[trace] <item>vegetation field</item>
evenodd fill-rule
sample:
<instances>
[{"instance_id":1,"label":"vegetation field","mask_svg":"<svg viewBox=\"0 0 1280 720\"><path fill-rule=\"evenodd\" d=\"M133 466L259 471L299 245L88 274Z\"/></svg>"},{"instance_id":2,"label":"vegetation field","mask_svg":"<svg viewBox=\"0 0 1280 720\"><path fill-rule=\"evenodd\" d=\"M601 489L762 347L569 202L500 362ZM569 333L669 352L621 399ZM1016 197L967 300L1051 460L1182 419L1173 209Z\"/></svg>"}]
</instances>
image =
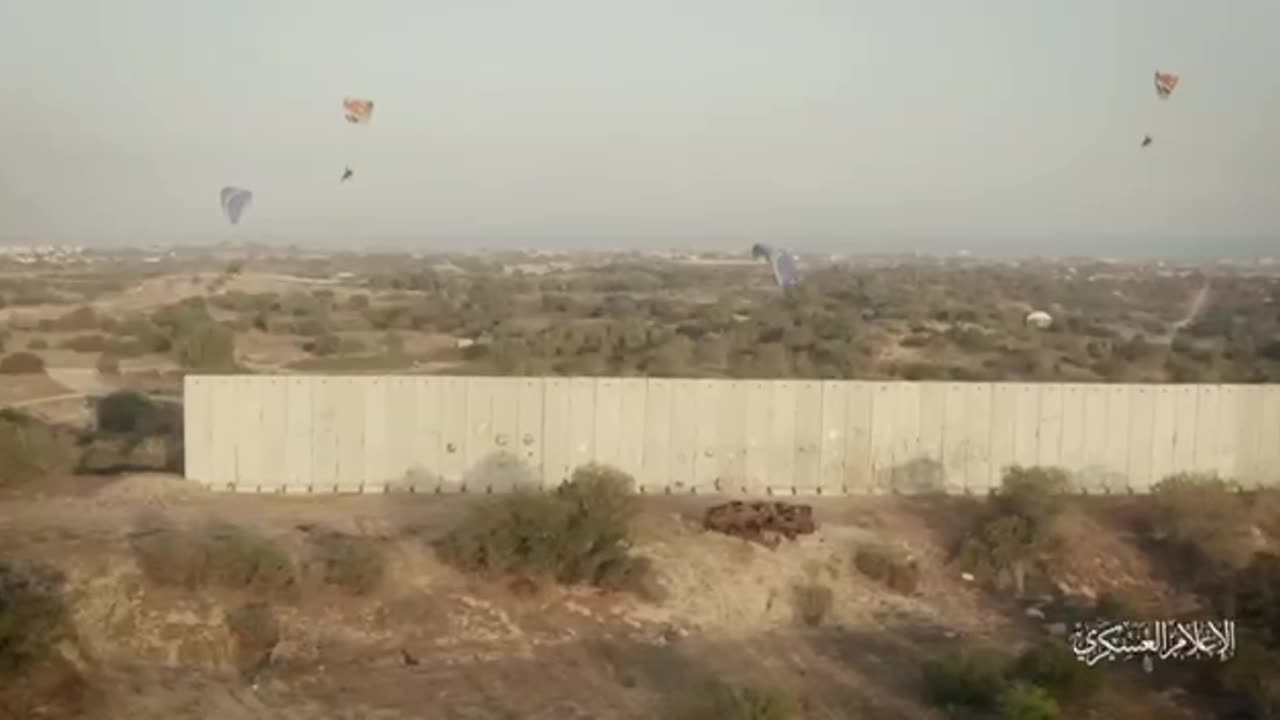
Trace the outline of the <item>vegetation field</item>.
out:
<instances>
[{"instance_id":1,"label":"vegetation field","mask_svg":"<svg viewBox=\"0 0 1280 720\"><path fill-rule=\"evenodd\" d=\"M1011 468L995 497L822 498L813 503L817 531L769 546L706 530L700 520L712 498L642 497L628 492L634 479L608 467L584 466L556 493L469 497L404 495L309 498L212 495L181 481L181 378L188 372L367 372L1272 383L1280 374L1280 282L1261 268L1135 266L1087 261L1009 264L934 260L806 261L803 287L780 292L763 266L735 257L679 258L521 255L435 258L383 256L269 257L166 256L156 263L106 257L74 267L0 268L4 352L0 369L0 718L202 719L329 718L786 720L1275 718L1280 705L1280 495L1237 492L1228 477L1167 478L1148 499L1067 497L1055 468ZM1238 644L1229 662L1156 660L1148 673L1137 661L1086 667L1070 654L1072 623L1095 618L1235 619ZM1047 330L1023 322L1032 309L1054 317Z\"/></svg>"}]
</instances>

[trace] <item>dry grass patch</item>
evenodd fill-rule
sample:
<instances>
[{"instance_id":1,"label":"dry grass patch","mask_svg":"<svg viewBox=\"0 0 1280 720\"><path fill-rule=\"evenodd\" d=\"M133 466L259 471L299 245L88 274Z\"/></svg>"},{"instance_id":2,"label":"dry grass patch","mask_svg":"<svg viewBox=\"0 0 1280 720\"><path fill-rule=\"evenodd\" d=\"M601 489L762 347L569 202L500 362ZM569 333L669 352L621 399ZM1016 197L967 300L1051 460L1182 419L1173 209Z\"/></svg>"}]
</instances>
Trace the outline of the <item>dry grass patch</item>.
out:
<instances>
[{"instance_id":1,"label":"dry grass patch","mask_svg":"<svg viewBox=\"0 0 1280 720\"><path fill-rule=\"evenodd\" d=\"M921 573L917 562L904 551L884 544L874 543L858 545L854 552L853 561L855 569L864 576L876 581L897 592L909 595L915 593L918 587Z\"/></svg>"},{"instance_id":2,"label":"dry grass patch","mask_svg":"<svg viewBox=\"0 0 1280 720\"><path fill-rule=\"evenodd\" d=\"M312 535L310 566L324 584L340 588L355 595L365 595L373 592L380 586L386 576L387 560L384 547L378 539L333 532Z\"/></svg>"},{"instance_id":3,"label":"dry grass patch","mask_svg":"<svg viewBox=\"0 0 1280 720\"><path fill-rule=\"evenodd\" d=\"M158 586L188 589L219 588L271 595L289 591L296 587L297 573L293 561L281 545L246 528L227 524L210 524L197 529L158 528L144 532L135 537L133 547L138 562L147 578Z\"/></svg>"},{"instance_id":4,"label":"dry grass patch","mask_svg":"<svg viewBox=\"0 0 1280 720\"><path fill-rule=\"evenodd\" d=\"M0 560L0 673L11 673L47 656L57 643L69 635L71 628L69 609L63 594L63 576L54 569L41 565Z\"/></svg>"},{"instance_id":5,"label":"dry grass patch","mask_svg":"<svg viewBox=\"0 0 1280 720\"><path fill-rule=\"evenodd\" d=\"M797 618L804 626L815 627L821 625L830 613L834 602L834 594L831 588L825 586L815 582L808 582L796 585L793 589L793 603Z\"/></svg>"},{"instance_id":6,"label":"dry grass patch","mask_svg":"<svg viewBox=\"0 0 1280 720\"><path fill-rule=\"evenodd\" d=\"M9 483L20 483L35 480L68 465L73 454L69 438L44 422L14 410L4 409L0 411L0 486Z\"/></svg>"},{"instance_id":7,"label":"dry grass patch","mask_svg":"<svg viewBox=\"0 0 1280 720\"><path fill-rule=\"evenodd\" d=\"M719 680L709 680L690 687L686 692L678 694L669 700L666 712L661 716L675 720L790 720L798 716L798 703L790 694L779 689L771 688L733 685Z\"/></svg>"},{"instance_id":8,"label":"dry grass patch","mask_svg":"<svg viewBox=\"0 0 1280 720\"><path fill-rule=\"evenodd\" d=\"M279 622L271 605L263 602L256 602L241 606L227 613L225 621L234 642L234 660L237 670L245 680L252 681L269 664L272 652L280 641L281 631Z\"/></svg>"},{"instance_id":9,"label":"dry grass patch","mask_svg":"<svg viewBox=\"0 0 1280 720\"><path fill-rule=\"evenodd\" d=\"M87 708L93 706L93 690L77 666L63 654L63 645L76 639L62 573L48 565L0 560L0 718L41 718L88 717Z\"/></svg>"}]
</instances>

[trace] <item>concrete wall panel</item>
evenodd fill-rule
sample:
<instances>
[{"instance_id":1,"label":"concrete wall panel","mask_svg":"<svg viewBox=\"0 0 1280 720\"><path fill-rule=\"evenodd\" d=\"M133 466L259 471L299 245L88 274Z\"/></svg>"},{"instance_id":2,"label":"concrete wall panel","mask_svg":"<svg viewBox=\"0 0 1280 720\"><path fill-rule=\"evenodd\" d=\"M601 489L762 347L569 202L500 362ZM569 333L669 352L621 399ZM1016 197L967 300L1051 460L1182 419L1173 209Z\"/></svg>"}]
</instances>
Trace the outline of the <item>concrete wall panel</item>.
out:
<instances>
[{"instance_id":1,"label":"concrete wall panel","mask_svg":"<svg viewBox=\"0 0 1280 720\"><path fill-rule=\"evenodd\" d=\"M1014 464L1060 466L1070 471L1077 490L1095 493L1145 492L1163 477L1179 472L1213 472L1251 487L1280 484L1280 385L1143 385L674 379L411 376L187 376L185 391L186 477L210 487L245 492L503 492L519 485L554 486L567 479L574 468L594 460L635 475L639 491L786 495L944 492L983 494L998 486L1004 470Z\"/></svg>"}]
</instances>

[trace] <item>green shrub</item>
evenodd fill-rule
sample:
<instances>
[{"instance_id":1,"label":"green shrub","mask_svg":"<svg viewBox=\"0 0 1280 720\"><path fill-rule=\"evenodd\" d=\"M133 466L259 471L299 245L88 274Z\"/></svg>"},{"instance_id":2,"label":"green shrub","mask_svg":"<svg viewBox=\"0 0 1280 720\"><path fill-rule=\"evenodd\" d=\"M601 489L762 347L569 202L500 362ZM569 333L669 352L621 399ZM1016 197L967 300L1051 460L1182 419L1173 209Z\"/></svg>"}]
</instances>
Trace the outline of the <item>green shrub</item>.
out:
<instances>
[{"instance_id":1,"label":"green shrub","mask_svg":"<svg viewBox=\"0 0 1280 720\"><path fill-rule=\"evenodd\" d=\"M1153 534L1174 552L1174 556L1186 574L1203 578L1216 578L1237 569L1247 562L1251 552L1248 506L1228 482L1214 475L1183 473L1167 477L1152 488L1154 508L1152 526Z\"/></svg>"},{"instance_id":2,"label":"green shrub","mask_svg":"<svg viewBox=\"0 0 1280 720\"><path fill-rule=\"evenodd\" d=\"M1233 601L1226 614L1248 629L1250 635L1268 649L1280 651L1280 555L1268 552L1261 552L1256 554L1248 565L1237 573L1233 583Z\"/></svg>"},{"instance_id":3,"label":"green shrub","mask_svg":"<svg viewBox=\"0 0 1280 720\"><path fill-rule=\"evenodd\" d=\"M923 668L923 677L926 695L932 703L942 706L953 705L981 709L993 709L1005 687L1005 662L992 654L976 652L954 653L937 660L928 661Z\"/></svg>"},{"instance_id":4,"label":"green shrub","mask_svg":"<svg viewBox=\"0 0 1280 720\"><path fill-rule=\"evenodd\" d=\"M1016 679L1045 690L1054 699L1063 704L1081 702L1092 697L1101 690L1104 677L1101 671L1080 662L1065 644L1058 642L1045 642L1026 650L1014 664L1013 675Z\"/></svg>"},{"instance_id":5,"label":"green shrub","mask_svg":"<svg viewBox=\"0 0 1280 720\"><path fill-rule=\"evenodd\" d=\"M474 510L459 526L435 544L443 560L468 571L496 575L515 575L551 579L564 584L591 584L611 590L641 582L649 564L630 555L632 525L638 509L632 490L634 481L629 475L608 467L589 465L577 468L570 481L551 493L519 489Z\"/></svg>"},{"instance_id":6,"label":"green shrub","mask_svg":"<svg viewBox=\"0 0 1280 720\"><path fill-rule=\"evenodd\" d=\"M557 489L556 497L569 508L569 521L563 537L565 542L561 566L563 577L566 581L596 583L604 578L620 572L631 562L629 555L633 525L640 508L634 492L634 478L615 468L592 463L575 468L569 482Z\"/></svg>"},{"instance_id":7,"label":"green shrub","mask_svg":"<svg viewBox=\"0 0 1280 720\"><path fill-rule=\"evenodd\" d=\"M96 404L96 423L98 430L111 433L132 434L148 434L154 431L159 422L159 411L155 403L147 396L138 392L126 390L111 393L101 398Z\"/></svg>"},{"instance_id":8,"label":"green shrub","mask_svg":"<svg viewBox=\"0 0 1280 720\"><path fill-rule=\"evenodd\" d=\"M541 576L554 575L560 568L563 538L570 521L571 509L555 495L529 490L518 490L505 497L488 503L471 512L462 524L439 542L436 547L444 559L468 571L496 574L520 573Z\"/></svg>"},{"instance_id":9,"label":"green shrub","mask_svg":"<svg viewBox=\"0 0 1280 720\"><path fill-rule=\"evenodd\" d=\"M1059 706L1052 696L1043 689L1030 684L1018 682L1009 686L999 697L998 704L1001 720L1058 720L1060 713Z\"/></svg>"},{"instance_id":10,"label":"green shrub","mask_svg":"<svg viewBox=\"0 0 1280 720\"><path fill-rule=\"evenodd\" d=\"M287 552L277 543L250 530L232 525L213 524L197 529L156 529L141 534L134 539L134 551L143 572L151 582L161 586L179 587L192 590L205 587L214 587L270 594L292 589L297 581L295 567Z\"/></svg>"},{"instance_id":11,"label":"green shrub","mask_svg":"<svg viewBox=\"0 0 1280 720\"><path fill-rule=\"evenodd\" d=\"M789 720L796 715L797 709L795 700L786 692L776 689L734 686L718 681L710 681L694 688L670 701L665 717L671 720Z\"/></svg>"},{"instance_id":12,"label":"green shrub","mask_svg":"<svg viewBox=\"0 0 1280 720\"><path fill-rule=\"evenodd\" d=\"M920 572L918 564L903 552L884 544L865 544L855 548L854 559L854 566L862 575L877 581L898 592L905 594L912 594L917 590L920 578Z\"/></svg>"},{"instance_id":13,"label":"green shrub","mask_svg":"<svg viewBox=\"0 0 1280 720\"><path fill-rule=\"evenodd\" d=\"M380 585L386 574L387 560L383 549L377 541L371 538L353 536L335 532L315 535L312 540L312 561L317 565L324 583L338 587L358 595L370 593Z\"/></svg>"},{"instance_id":14,"label":"green shrub","mask_svg":"<svg viewBox=\"0 0 1280 720\"><path fill-rule=\"evenodd\" d=\"M0 560L0 671L11 672L23 669L27 665L44 657L70 632L71 624L68 606L63 596L63 579L60 573L46 566Z\"/></svg>"},{"instance_id":15,"label":"green shrub","mask_svg":"<svg viewBox=\"0 0 1280 720\"><path fill-rule=\"evenodd\" d=\"M1004 514L1012 514L1025 517L1035 523L1044 524L1060 513L1065 503L1065 495L1070 489L1070 475L1062 468L1048 467L1023 467L1014 465L1005 471L1000 490L994 499L997 510Z\"/></svg>"},{"instance_id":16,"label":"green shrub","mask_svg":"<svg viewBox=\"0 0 1280 720\"><path fill-rule=\"evenodd\" d=\"M45 362L41 357L29 352L15 352L0 359L0 374L41 374L45 372Z\"/></svg>"},{"instance_id":17,"label":"green shrub","mask_svg":"<svg viewBox=\"0 0 1280 720\"><path fill-rule=\"evenodd\" d=\"M185 368L192 370L223 370L233 368L235 364L235 343L234 332L228 328L210 321L204 321L180 327L177 331L176 349L178 362Z\"/></svg>"},{"instance_id":18,"label":"green shrub","mask_svg":"<svg viewBox=\"0 0 1280 720\"><path fill-rule=\"evenodd\" d=\"M1218 667L1216 677L1221 689L1242 699L1253 718L1268 719L1280 716L1280 653L1268 649L1258 640L1246 636L1238 640L1234 656Z\"/></svg>"},{"instance_id":19,"label":"green shrub","mask_svg":"<svg viewBox=\"0 0 1280 720\"><path fill-rule=\"evenodd\" d=\"M227 613L225 620L228 629L234 641L235 662L237 669L245 680L252 681L261 670L269 664L272 652L279 643L281 635L279 622L273 609L269 604L262 602L254 602L239 607Z\"/></svg>"},{"instance_id":20,"label":"green shrub","mask_svg":"<svg viewBox=\"0 0 1280 720\"><path fill-rule=\"evenodd\" d=\"M1063 495L1069 487L1068 476L1065 471L1055 468L1023 468L1015 466L1006 471L1000 491L992 499L990 509L980 519L973 531L962 541L958 560L968 569L988 577L1003 574L1010 575L1018 594L1024 593L1027 579L1039 558L1058 548L1053 526L1063 507Z\"/></svg>"}]
</instances>

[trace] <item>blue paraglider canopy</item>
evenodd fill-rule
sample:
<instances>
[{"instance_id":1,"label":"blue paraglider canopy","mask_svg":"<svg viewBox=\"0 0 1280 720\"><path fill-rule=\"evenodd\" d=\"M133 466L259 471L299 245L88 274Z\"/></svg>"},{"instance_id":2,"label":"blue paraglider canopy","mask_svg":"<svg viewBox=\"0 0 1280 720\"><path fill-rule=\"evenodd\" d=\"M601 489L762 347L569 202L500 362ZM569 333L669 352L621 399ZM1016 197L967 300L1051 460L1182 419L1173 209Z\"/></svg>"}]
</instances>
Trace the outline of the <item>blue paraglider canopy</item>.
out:
<instances>
[{"instance_id":1,"label":"blue paraglider canopy","mask_svg":"<svg viewBox=\"0 0 1280 720\"><path fill-rule=\"evenodd\" d=\"M221 205L224 213L231 224L237 224L246 208L252 203L253 193L247 189L231 186L223 187L220 193Z\"/></svg>"},{"instance_id":2,"label":"blue paraglider canopy","mask_svg":"<svg viewBox=\"0 0 1280 720\"><path fill-rule=\"evenodd\" d=\"M768 245L760 244L755 244L752 249L753 259L763 259L768 260L778 286L783 288L792 287L798 284L799 278L797 264L795 256L789 252L776 250Z\"/></svg>"}]
</instances>

